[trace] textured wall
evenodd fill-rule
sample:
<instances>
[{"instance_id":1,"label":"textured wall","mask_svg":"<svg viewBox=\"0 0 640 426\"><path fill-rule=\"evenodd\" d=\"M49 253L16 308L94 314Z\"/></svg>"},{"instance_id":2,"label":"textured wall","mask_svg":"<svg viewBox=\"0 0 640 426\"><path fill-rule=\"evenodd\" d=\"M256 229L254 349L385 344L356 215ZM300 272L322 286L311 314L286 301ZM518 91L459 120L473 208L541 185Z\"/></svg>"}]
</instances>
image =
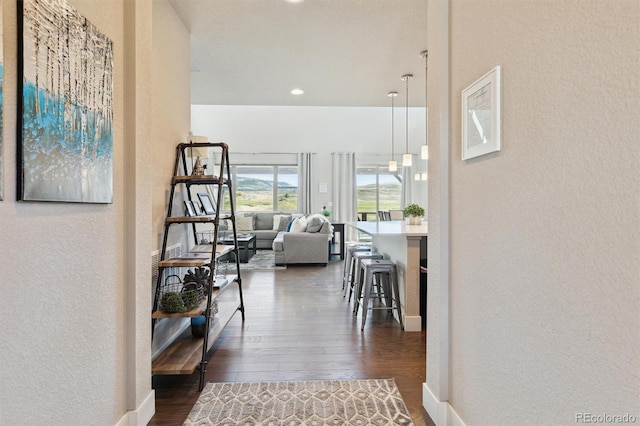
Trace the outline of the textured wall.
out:
<instances>
[{"instance_id":1,"label":"textured wall","mask_svg":"<svg viewBox=\"0 0 640 426\"><path fill-rule=\"evenodd\" d=\"M151 46L151 0L113 1L106 8L104 2L92 0L70 0L71 4L114 41L114 198L112 204L15 203L15 161L5 162L5 201L0 203L0 221L3 225L0 242L5 254L0 259L0 282L4 291L0 335L0 424L23 425L58 424L144 424L153 414L154 404L150 373L150 254L151 213L149 149L150 105L152 101L150 50ZM16 2L4 1L4 123L16 123ZM5 143L16 139L15 126L5 125L4 130L5 158L15 158L16 143Z\"/></svg>"},{"instance_id":2,"label":"textured wall","mask_svg":"<svg viewBox=\"0 0 640 426\"><path fill-rule=\"evenodd\" d=\"M167 0L153 2L154 7L153 14L154 19L153 36L153 71L152 78L154 89L154 102L150 105L153 119L152 132L152 150L149 161L153 166L153 213L154 249L159 249L162 242L163 225L168 201L166 193L169 189L175 158L175 148L178 143L187 142L190 128L190 37L188 31ZM186 243L178 234L179 226L173 226L169 245L179 242ZM182 211L182 205L177 205L178 211ZM182 200L181 196L174 199Z\"/></svg>"},{"instance_id":3,"label":"textured wall","mask_svg":"<svg viewBox=\"0 0 640 426\"><path fill-rule=\"evenodd\" d=\"M619 414L631 413L640 416L640 339L640 283L639 126L640 103L639 70L640 4L634 0L599 1L571 0L473 1L451 0L452 193L451 200L451 404L466 424L575 424L576 413ZM460 91L498 64L503 68L502 131L503 151L465 162L460 160Z\"/></svg>"},{"instance_id":4,"label":"textured wall","mask_svg":"<svg viewBox=\"0 0 640 426\"><path fill-rule=\"evenodd\" d=\"M153 47L152 52L153 70L152 77L154 100L151 106L152 117L150 153L148 163L153 165L151 172L153 176L152 197L152 250L161 250L163 226L167 207L169 186L175 160L175 148L178 143L187 142L190 123L190 39L188 31L167 0L153 0ZM172 320L161 320L156 323L153 348L154 353L176 334L180 333L189 323L189 319L180 321ZM172 225L168 241L168 247L180 243L183 250L188 249L186 234L192 230L186 225ZM174 199L174 212L183 210L182 193L178 191ZM148 258L151 253L145 253Z\"/></svg>"},{"instance_id":5,"label":"textured wall","mask_svg":"<svg viewBox=\"0 0 640 426\"><path fill-rule=\"evenodd\" d=\"M0 246L4 250L0 262L0 282L2 286L2 298L0 342L0 424L113 424L126 412L126 356L123 344L126 332L125 315L125 273L123 250L125 245L124 192L123 170L125 166L123 151L124 130L123 105L123 1L112 1L107 9L100 1L75 0L70 3L114 41L115 62L114 147L114 204L79 204L16 202L15 183L16 121L16 2L4 0L3 4L4 20L4 94L5 200L0 203Z\"/></svg>"},{"instance_id":6,"label":"textured wall","mask_svg":"<svg viewBox=\"0 0 640 426\"><path fill-rule=\"evenodd\" d=\"M427 383L431 392L440 400L446 400L447 384L448 380L441 380L441 373L446 374L448 359L448 336L442 332L442 327L446 327L447 319L446 304L442 307L441 298L447 298L447 289L441 288L441 281L446 281L448 274L448 263L441 269L441 262L447 262L446 244L441 246L441 239L448 234L440 228L448 222L447 201L442 202L440 197L447 197L448 171L448 162L440 159L444 156L447 160L449 153L449 103L447 82L449 77L447 33L448 17L443 20L442 15L447 14L448 4L438 0L430 0L428 4L428 64L429 68L428 79L428 109L429 152L428 167L429 171L428 190L429 207L428 218L429 231L428 240L427 319ZM435 418L435 413L429 413Z\"/></svg>"}]
</instances>

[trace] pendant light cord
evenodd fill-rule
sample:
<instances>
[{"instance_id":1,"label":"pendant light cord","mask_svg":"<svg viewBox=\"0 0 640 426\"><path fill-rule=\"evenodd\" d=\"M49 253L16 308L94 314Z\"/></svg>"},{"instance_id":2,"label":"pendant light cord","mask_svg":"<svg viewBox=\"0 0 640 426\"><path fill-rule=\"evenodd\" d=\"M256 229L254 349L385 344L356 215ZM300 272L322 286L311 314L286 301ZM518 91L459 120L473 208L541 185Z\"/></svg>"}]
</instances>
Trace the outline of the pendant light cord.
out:
<instances>
[{"instance_id":1,"label":"pendant light cord","mask_svg":"<svg viewBox=\"0 0 640 426\"><path fill-rule=\"evenodd\" d=\"M406 151L404 151L408 154L409 153L408 146L408 122L409 102L409 97L408 99L409 92L408 88L409 82L409 78L410 78L407 74L406 79L406 116L405 120L406 124L406 133L405 131L406 137Z\"/></svg>"},{"instance_id":2,"label":"pendant light cord","mask_svg":"<svg viewBox=\"0 0 640 426\"><path fill-rule=\"evenodd\" d=\"M421 53L425 60L425 132L426 130L425 137L425 145L428 145L428 86L427 88L428 80L428 51L425 50Z\"/></svg>"},{"instance_id":3,"label":"pendant light cord","mask_svg":"<svg viewBox=\"0 0 640 426\"><path fill-rule=\"evenodd\" d=\"M390 96L392 100L391 117L391 128L392 132L391 136L392 146L392 155L391 160L394 160L394 136L395 132L394 127L394 99L395 97L392 93Z\"/></svg>"}]
</instances>

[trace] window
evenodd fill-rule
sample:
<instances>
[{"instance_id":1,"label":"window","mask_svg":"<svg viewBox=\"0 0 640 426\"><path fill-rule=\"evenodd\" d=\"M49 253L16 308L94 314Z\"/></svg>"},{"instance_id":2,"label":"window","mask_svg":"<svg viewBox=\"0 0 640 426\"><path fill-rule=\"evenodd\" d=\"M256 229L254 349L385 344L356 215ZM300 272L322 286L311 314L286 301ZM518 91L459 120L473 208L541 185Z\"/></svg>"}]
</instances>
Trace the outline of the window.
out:
<instances>
[{"instance_id":1,"label":"window","mask_svg":"<svg viewBox=\"0 0 640 426\"><path fill-rule=\"evenodd\" d=\"M356 176L357 194L357 205L358 215L361 220L371 220L375 221L379 210L392 210L401 208L402 181L402 177L399 172L389 172L386 166L371 166L369 167L358 167Z\"/></svg>"},{"instance_id":2,"label":"window","mask_svg":"<svg viewBox=\"0 0 640 426\"><path fill-rule=\"evenodd\" d=\"M246 166L232 166L233 187L235 191L235 206L237 211L297 211L298 207L298 166ZM228 194L225 194L225 209L230 210L230 205L228 199Z\"/></svg>"},{"instance_id":3,"label":"window","mask_svg":"<svg viewBox=\"0 0 640 426\"><path fill-rule=\"evenodd\" d=\"M277 210L282 211L297 211L298 207L298 167L288 167L280 166L276 167L277 173Z\"/></svg>"}]
</instances>

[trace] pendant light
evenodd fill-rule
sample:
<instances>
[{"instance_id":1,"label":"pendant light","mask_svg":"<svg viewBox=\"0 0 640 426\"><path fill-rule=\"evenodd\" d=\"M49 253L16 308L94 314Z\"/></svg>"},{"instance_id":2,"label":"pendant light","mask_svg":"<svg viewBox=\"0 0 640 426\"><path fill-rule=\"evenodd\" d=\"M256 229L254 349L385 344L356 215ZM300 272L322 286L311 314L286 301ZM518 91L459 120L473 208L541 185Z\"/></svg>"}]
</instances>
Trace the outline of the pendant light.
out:
<instances>
[{"instance_id":1,"label":"pendant light","mask_svg":"<svg viewBox=\"0 0 640 426\"><path fill-rule=\"evenodd\" d=\"M408 89L408 85L409 79L414 76L411 74L406 74L401 77L406 83L406 138L405 153L403 156L403 160L402 165L409 168L412 164L412 156L409 152L408 143L409 138L408 137L408 118L409 110Z\"/></svg>"},{"instance_id":2,"label":"pendant light","mask_svg":"<svg viewBox=\"0 0 640 426\"><path fill-rule=\"evenodd\" d=\"M399 94L396 92L388 92L388 95L391 99L391 159L389 162L388 169L391 173L397 171L397 162L394 157L394 132L395 134L394 125L394 101L395 97Z\"/></svg>"},{"instance_id":3,"label":"pendant light","mask_svg":"<svg viewBox=\"0 0 640 426\"><path fill-rule=\"evenodd\" d=\"M425 59L425 124L426 128L425 135L425 144L421 146L421 159L428 160L428 102L428 98L427 94L428 94L427 86L428 80L427 76L428 70L428 51L426 50L420 53L419 55Z\"/></svg>"}]
</instances>

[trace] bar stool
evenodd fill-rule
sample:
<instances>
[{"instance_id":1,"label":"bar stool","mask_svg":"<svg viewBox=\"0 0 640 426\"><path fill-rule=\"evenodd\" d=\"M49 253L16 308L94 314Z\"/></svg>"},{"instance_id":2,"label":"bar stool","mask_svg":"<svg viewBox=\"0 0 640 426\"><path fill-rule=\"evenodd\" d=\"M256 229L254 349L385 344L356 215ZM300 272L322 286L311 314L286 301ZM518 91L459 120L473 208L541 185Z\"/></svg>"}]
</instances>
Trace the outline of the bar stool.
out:
<instances>
[{"instance_id":1,"label":"bar stool","mask_svg":"<svg viewBox=\"0 0 640 426\"><path fill-rule=\"evenodd\" d=\"M355 273L352 269L352 259L353 253L363 251L371 251L371 247L372 247L370 243L352 243L345 247L345 259L343 277L343 297L346 296L346 292Z\"/></svg>"},{"instance_id":2,"label":"bar stool","mask_svg":"<svg viewBox=\"0 0 640 426\"><path fill-rule=\"evenodd\" d=\"M348 285L349 297L346 301L351 302L351 295L355 293L353 297L354 302L357 302L360 297L362 285L362 270L361 263L363 259L381 259L383 258L382 254L369 251L358 251L351 255L351 269L353 272L352 278ZM354 313L358 311L354 303L353 310Z\"/></svg>"},{"instance_id":3,"label":"bar stool","mask_svg":"<svg viewBox=\"0 0 640 426\"><path fill-rule=\"evenodd\" d=\"M378 259L384 259L384 256L366 256L360 253L359 252L357 257L358 258L354 257L356 266L356 270L354 280L354 286L355 290L353 311L354 315L357 315L360 304L360 301L362 297L362 291L364 287L365 279L365 271L364 267L363 260ZM381 295L385 290L379 287L378 291ZM379 279L376 284L380 285ZM387 290L387 294L389 293Z\"/></svg>"},{"instance_id":4,"label":"bar stool","mask_svg":"<svg viewBox=\"0 0 640 426\"><path fill-rule=\"evenodd\" d=\"M396 266L393 261L381 259L363 259L361 262L364 272L364 285L362 299L362 323L361 330L363 330L365 325L367 314L369 309L386 309L391 311L396 308L402 331L404 329L400 301ZM374 282L374 277L379 280L383 275L386 279L385 294L378 290L378 293L372 293L372 289ZM369 307L370 298L376 298L381 299L383 296L386 300L386 306L380 307Z\"/></svg>"}]
</instances>

